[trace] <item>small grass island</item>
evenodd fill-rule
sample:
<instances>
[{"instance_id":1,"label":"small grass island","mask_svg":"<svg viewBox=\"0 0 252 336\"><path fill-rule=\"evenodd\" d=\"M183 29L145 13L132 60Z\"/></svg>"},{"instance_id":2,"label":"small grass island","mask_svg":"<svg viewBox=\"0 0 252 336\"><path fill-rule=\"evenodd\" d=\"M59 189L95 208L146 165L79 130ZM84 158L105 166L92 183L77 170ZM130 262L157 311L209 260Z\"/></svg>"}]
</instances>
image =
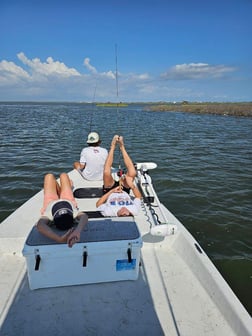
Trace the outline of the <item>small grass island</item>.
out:
<instances>
[{"instance_id":1,"label":"small grass island","mask_svg":"<svg viewBox=\"0 0 252 336\"><path fill-rule=\"evenodd\" d=\"M144 109L145 111L149 111L178 112L185 112L201 114L214 114L232 116L237 116L252 117L252 102L230 103L202 102L204 103L193 102L189 102L185 101L178 103L151 103L146 105Z\"/></svg>"}]
</instances>

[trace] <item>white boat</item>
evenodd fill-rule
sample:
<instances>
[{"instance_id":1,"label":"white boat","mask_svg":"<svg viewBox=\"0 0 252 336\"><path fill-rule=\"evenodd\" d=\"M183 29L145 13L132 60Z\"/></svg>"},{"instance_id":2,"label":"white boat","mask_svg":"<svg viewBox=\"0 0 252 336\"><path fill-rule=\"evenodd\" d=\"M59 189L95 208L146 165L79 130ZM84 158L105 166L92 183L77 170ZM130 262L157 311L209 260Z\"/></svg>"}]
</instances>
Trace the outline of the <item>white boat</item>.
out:
<instances>
[{"instance_id":1,"label":"white boat","mask_svg":"<svg viewBox=\"0 0 252 336\"><path fill-rule=\"evenodd\" d=\"M32 289L32 279L27 277L27 240L38 218L43 199L42 190L24 204L1 223L0 228L0 332L0 336L25 335L148 335L180 335L193 336L212 335L243 336L252 335L252 322L250 316L198 243L172 213L160 202L151 182L147 169L156 168L154 163L137 164L137 175L136 182L142 191L143 197L140 214L129 220L135 222L140 233L138 241L140 252L140 266L136 265L137 271L131 279L104 278L104 266L96 269L97 279L86 281L83 274L83 284L74 285L74 278L67 266L59 270L56 265L53 274L56 285L38 284L38 289ZM73 170L68 174L74 183L75 189L86 190L89 194L77 199L80 210L93 214L89 220L90 225L94 222L108 220L105 218L95 218L96 210L95 204L98 196L96 192L102 187L102 181L92 182L84 180L77 170ZM52 251L62 251L62 260L66 260L86 248L87 243L79 242L71 249L65 244L50 244L46 247ZM88 265L92 264L91 256L87 252ZM63 286L61 281L68 277L68 283ZM125 218L115 218L118 223L125 221Z\"/></svg>"}]
</instances>

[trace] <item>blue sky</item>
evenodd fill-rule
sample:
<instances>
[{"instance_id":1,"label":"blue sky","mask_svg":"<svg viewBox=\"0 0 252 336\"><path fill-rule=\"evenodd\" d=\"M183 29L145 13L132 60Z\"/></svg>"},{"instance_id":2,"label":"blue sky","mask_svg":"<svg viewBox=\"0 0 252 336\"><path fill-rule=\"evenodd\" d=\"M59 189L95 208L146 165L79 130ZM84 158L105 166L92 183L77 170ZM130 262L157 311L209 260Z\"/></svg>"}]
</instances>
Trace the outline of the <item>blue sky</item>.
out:
<instances>
[{"instance_id":1,"label":"blue sky","mask_svg":"<svg viewBox=\"0 0 252 336\"><path fill-rule=\"evenodd\" d=\"M245 101L252 101L252 0L165 0L127 0L57 1L0 0L0 101L134 101ZM118 82L118 97L115 76L116 70L116 53L117 48Z\"/></svg>"}]
</instances>

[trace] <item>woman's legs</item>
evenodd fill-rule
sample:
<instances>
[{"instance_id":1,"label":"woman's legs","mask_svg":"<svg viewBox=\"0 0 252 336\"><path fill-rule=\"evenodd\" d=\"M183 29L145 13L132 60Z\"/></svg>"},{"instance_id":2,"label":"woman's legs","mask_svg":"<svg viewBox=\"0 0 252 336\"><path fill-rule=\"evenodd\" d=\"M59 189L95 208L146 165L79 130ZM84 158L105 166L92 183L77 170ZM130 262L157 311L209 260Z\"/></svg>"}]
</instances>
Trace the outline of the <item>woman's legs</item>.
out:
<instances>
[{"instance_id":1,"label":"woman's legs","mask_svg":"<svg viewBox=\"0 0 252 336\"><path fill-rule=\"evenodd\" d=\"M60 191L61 189L55 178L53 174L46 174L44 178L44 197L43 206L41 210L42 215L43 214L46 208L51 201L54 201L59 199Z\"/></svg>"},{"instance_id":2,"label":"woman's legs","mask_svg":"<svg viewBox=\"0 0 252 336\"><path fill-rule=\"evenodd\" d=\"M132 181L136 176L136 171L133 163L125 148L125 147L122 135L121 137L120 135L118 142L119 142L120 149L124 160L125 165L127 169L127 175L132 178ZM126 186L127 188L127 185Z\"/></svg>"},{"instance_id":3,"label":"woman's legs","mask_svg":"<svg viewBox=\"0 0 252 336\"><path fill-rule=\"evenodd\" d=\"M116 147L117 142L119 138L119 136L117 135L115 135L112 140L110 150L104 166L103 177L104 188L109 188L113 186L114 184L114 180L111 174L111 170L113 163L114 155L114 151Z\"/></svg>"},{"instance_id":4,"label":"woman's legs","mask_svg":"<svg viewBox=\"0 0 252 336\"><path fill-rule=\"evenodd\" d=\"M72 187L72 183L67 173L62 173L60 176L60 183L61 187L60 196L61 199L65 199L71 201L76 207L77 205L76 201L73 195Z\"/></svg>"}]
</instances>

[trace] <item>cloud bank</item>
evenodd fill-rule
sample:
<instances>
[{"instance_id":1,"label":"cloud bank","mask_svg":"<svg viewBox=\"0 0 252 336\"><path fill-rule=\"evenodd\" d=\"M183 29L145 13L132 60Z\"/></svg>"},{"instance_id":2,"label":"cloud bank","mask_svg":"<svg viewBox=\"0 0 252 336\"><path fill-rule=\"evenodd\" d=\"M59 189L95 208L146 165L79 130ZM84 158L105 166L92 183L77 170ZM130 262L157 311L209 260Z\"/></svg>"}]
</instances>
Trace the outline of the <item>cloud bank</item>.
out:
<instances>
[{"instance_id":1,"label":"cloud bank","mask_svg":"<svg viewBox=\"0 0 252 336\"><path fill-rule=\"evenodd\" d=\"M41 62L39 58L35 58L31 60L28 59L22 51L21 53L17 54L17 56L21 62L29 67L33 75L40 74L44 76L49 76L51 75L65 77L76 76L80 76L80 74L73 68L69 68L63 63L58 61L54 61L52 57L48 57L45 63Z\"/></svg>"},{"instance_id":2,"label":"cloud bank","mask_svg":"<svg viewBox=\"0 0 252 336\"><path fill-rule=\"evenodd\" d=\"M0 61L0 100L50 100L89 101L93 99L94 88L97 87L95 101L116 101L115 78L115 71L111 70L99 72L88 57L84 58L83 63L79 70L69 66L62 62L54 59L50 56L43 62L38 58L29 59L23 52L17 53L17 63L5 60ZM212 65L203 63L197 63L179 64L172 66L161 74L151 75L147 72L141 74L133 73L118 73L119 83L119 92L121 101L148 101L189 99L187 100L204 99L207 93L202 91L201 83L211 80L220 80L234 73L237 69L223 65ZM185 86L185 81L195 82L189 86ZM194 85L198 81L198 87ZM208 90L208 95L212 93Z\"/></svg>"},{"instance_id":3,"label":"cloud bank","mask_svg":"<svg viewBox=\"0 0 252 336\"><path fill-rule=\"evenodd\" d=\"M207 79L216 78L221 78L227 74L235 71L236 69L232 67L227 67L223 65L211 65L204 63L189 63L191 64L186 64L176 65L167 71L160 75L163 77L169 80L185 80L198 79L202 79L209 78Z\"/></svg>"}]
</instances>

